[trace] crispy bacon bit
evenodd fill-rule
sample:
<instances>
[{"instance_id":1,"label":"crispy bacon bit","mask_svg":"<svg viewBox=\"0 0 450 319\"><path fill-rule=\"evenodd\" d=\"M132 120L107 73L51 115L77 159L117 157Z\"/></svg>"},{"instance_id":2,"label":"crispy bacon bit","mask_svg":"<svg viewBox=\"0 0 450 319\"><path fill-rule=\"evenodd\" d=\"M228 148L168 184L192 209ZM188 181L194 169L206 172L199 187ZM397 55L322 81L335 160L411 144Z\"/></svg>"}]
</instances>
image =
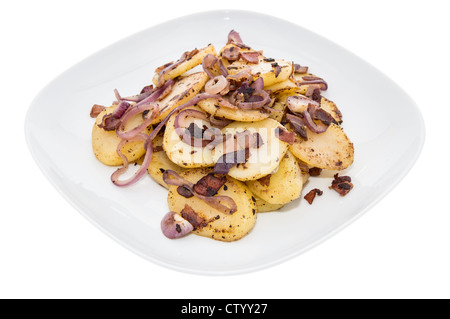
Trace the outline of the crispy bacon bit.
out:
<instances>
[{"instance_id":1,"label":"crispy bacon bit","mask_svg":"<svg viewBox=\"0 0 450 319\"><path fill-rule=\"evenodd\" d=\"M341 196L344 196L348 194L353 187L353 185L351 182L351 177L349 176L338 176L338 172L334 175L334 179L331 186L329 186L329 189L333 189L338 192Z\"/></svg>"},{"instance_id":2,"label":"crispy bacon bit","mask_svg":"<svg viewBox=\"0 0 450 319\"><path fill-rule=\"evenodd\" d=\"M315 84L317 85L311 84L313 85L309 85L307 91L305 92L305 96L319 103L321 103L321 98L322 100L320 85Z\"/></svg>"},{"instance_id":3,"label":"crispy bacon bit","mask_svg":"<svg viewBox=\"0 0 450 319\"><path fill-rule=\"evenodd\" d=\"M322 170L321 168L315 167L311 167L313 168L309 168L309 172L310 176L319 176L321 174Z\"/></svg>"},{"instance_id":4,"label":"crispy bacon bit","mask_svg":"<svg viewBox=\"0 0 450 319\"><path fill-rule=\"evenodd\" d=\"M209 174L203 177L194 185L193 190L197 193L204 196L210 197L216 195L219 189L225 184L227 180L226 176L216 177L213 173L209 173Z\"/></svg>"},{"instance_id":5,"label":"crispy bacon bit","mask_svg":"<svg viewBox=\"0 0 450 319\"><path fill-rule=\"evenodd\" d=\"M91 119L92 118L96 118L105 108L106 107L101 105L95 104L92 107L90 114Z\"/></svg>"},{"instance_id":6,"label":"crispy bacon bit","mask_svg":"<svg viewBox=\"0 0 450 319\"><path fill-rule=\"evenodd\" d=\"M270 174L257 180L262 186L268 187L270 184L270 180L271 176Z\"/></svg>"},{"instance_id":7,"label":"crispy bacon bit","mask_svg":"<svg viewBox=\"0 0 450 319\"><path fill-rule=\"evenodd\" d=\"M194 230L200 228L205 224L205 220L198 215L187 203L181 212L181 216L189 222L194 228Z\"/></svg>"},{"instance_id":8,"label":"crispy bacon bit","mask_svg":"<svg viewBox=\"0 0 450 319\"><path fill-rule=\"evenodd\" d=\"M286 130L282 128L278 127L275 131L275 136L279 138L282 141L287 143L291 145L294 143L295 139L295 134Z\"/></svg>"},{"instance_id":9,"label":"crispy bacon bit","mask_svg":"<svg viewBox=\"0 0 450 319\"><path fill-rule=\"evenodd\" d=\"M315 110L314 115L313 114L314 119L319 120L326 125L330 125L332 123L339 125L338 124L334 118L332 117L330 113L329 113L325 110L321 108L319 108Z\"/></svg>"},{"instance_id":10,"label":"crispy bacon bit","mask_svg":"<svg viewBox=\"0 0 450 319\"><path fill-rule=\"evenodd\" d=\"M304 196L304 198L310 205L312 204L314 200L316 195L317 195L321 196L323 193L324 192L317 188L314 188Z\"/></svg>"},{"instance_id":11,"label":"crispy bacon bit","mask_svg":"<svg viewBox=\"0 0 450 319\"><path fill-rule=\"evenodd\" d=\"M308 72L308 67L306 66L302 66L298 64L294 64L294 72L297 73L303 74Z\"/></svg>"},{"instance_id":12,"label":"crispy bacon bit","mask_svg":"<svg viewBox=\"0 0 450 319\"><path fill-rule=\"evenodd\" d=\"M259 61L259 57L260 53L255 51L253 52L241 52L241 58L247 62L250 63L257 64Z\"/></svg>"},{"instance_id":13,"label":"crispy bacon bit","mask_svg":"<svg viewBox=\"0 0 450 319\"><path fill-rule=\"evenodd\" d=\"M306 140L307 138L307 131L305 122L303 118L299 116L297 116L290 114L286 114L285 119L286 117L287 122L291 125L292 129L301 137Z\"/></svg>"}]
</instances>

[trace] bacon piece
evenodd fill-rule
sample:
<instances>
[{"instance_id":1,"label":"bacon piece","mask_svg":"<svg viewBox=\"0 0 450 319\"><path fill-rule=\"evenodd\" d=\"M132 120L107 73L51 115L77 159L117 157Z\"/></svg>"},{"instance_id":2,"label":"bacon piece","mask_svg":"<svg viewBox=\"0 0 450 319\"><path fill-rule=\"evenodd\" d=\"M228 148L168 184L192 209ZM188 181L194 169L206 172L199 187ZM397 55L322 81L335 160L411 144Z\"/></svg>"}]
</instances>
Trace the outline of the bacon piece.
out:
<instances>
[{"instance_id":1,"label":"bacon piece","mask_svg":"<svg viewBox=\"0 0 450 319\"><path fill-rule=\"evenodd\" d=\"M349 176L338 176L338 172L334 175L334 179L331 186L329 186L329 189L333 189L338 192L341 196L344 196L348 194L353 187L354 186L351 182L351 177Z\"/></svg>"},{"instance_id":2,"label":"bacon piece","mask_svg":"<svg viewBox=\"0 0 450 319\"><path fill-rule=\"evenodd\" d=\"M259 61L259 57L260 53L255 51L256 52L241 52L241 58L247 62L250 63L257 64Z\"/></svg>"},{"instance_id":3,"label":"bacon piece","mask_svg":"<svg viewBox=\"0 0 450 319\"><path fill-rule=\"evenodd\" d=\"M181 216L189 222L194 228L194 230L200 228L205 224L205 220L198 215L187 203L181 212Z\"/></svg>"},{"instance_id":4,"label":"bacon piece","mask_svg":"<svg viewBox=\"0 0 450 319\"><path fill-rule=\"evenodd\" d=\"M217 177L212 173L209 173L209 174L203 177L194 185L193 190L197 193L204 196L210 197L216 195L219 189L226 183L227 179L225 176Z\"/></svg>"},{"instance_id":5,"label":"bacon piece","mask_svg":"<svg viewBox=\"0 0 450 319\"><path fill-rule=\"evenodd\" d=\"M307 200L310 205L312 204L314 200L316 195L317 195L321 196L323 193L324 192L317 188L315 188L310 191L304 196L304 199Z\"/></svg>"},{"instance_id":6,"label":"bacon piece","mask_svg":"<svg viewBox=\"0 0 450 319\"><path fill-rule=\"evenodd\" d=\"M291 145L294 143L295 139L295 134L286 130L282 128L278 127L275 131L275 136L279 138L282 141L287 143Z\"/></svg>"},{"instance_id":7,"label":"bacon piece","mask_svg":"<svg viewBox=\"0 0 450 319\"><path fill-rule=\"evenodd\" d=\"M96 118L105 108L106 107L101 105L95 104L92 107L90 114L91 119L92 118Z\"/></svg>"},{"instance_id":8,"label":"bacon piece","mask_svg":"<svg viewBox=\"0 0 450 319\"><path fill-rule=\"evenodd\" d=\"M312 167L311 169L310 167L308 171L310 176L319 176L321 174L322 170L321 168L316 167Z\"/></svg>"}]
</instances>

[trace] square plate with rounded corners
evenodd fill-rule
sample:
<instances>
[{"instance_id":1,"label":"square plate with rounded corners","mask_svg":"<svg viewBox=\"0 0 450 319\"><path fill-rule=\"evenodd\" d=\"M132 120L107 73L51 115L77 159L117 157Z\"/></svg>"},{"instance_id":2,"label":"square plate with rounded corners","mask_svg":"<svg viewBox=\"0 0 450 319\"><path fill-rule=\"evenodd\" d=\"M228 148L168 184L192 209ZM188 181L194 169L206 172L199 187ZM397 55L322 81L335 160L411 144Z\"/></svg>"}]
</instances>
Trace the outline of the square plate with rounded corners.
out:
<instances>
[{"instance_id":1,"label":"square plate with rounded corners","mask_svg":"<svg viewBox=\"0 0 450 319\"><path fill-rule=\"evenodd\" d=\"M41 170L62 195L90 221L121 244L150 261L183 272L216 275L244 273L269 267L303 253L350 224L386 195L406 175L417 159L423 146L425 134L423 119L416 105L396 84L370 65L339 46L301 27L274 17L251 12L225 10L200 13L183 17L152 27L120 41L91 56L69 69L44 88L31 104L25 122L26 137L30 151ZM296 200L277 212L259 214L256 226L246 237L236 242L226 243L192 235L176 240L170 240L161 235L160 219L168 210L166 199L167 191L158 185L148 176L133 186L126 188L115 187L109 180L114 168L104 166L94 157L91 146L91 130L94 121L88 116L92 104L109 104L114 98L113 89L117 88L124 95L132 95L150 83L156 67L179 57L182 52L213 43L217 49L225 45L227 33L232 29L238 30L245 43L256 49L264 50L265 56L290 60L310 67L311 72L324 78L330 86L324 95L337 103L344 116L343 128L355 145L355 163L342 174L351 175L355 188L344 198L328 188L332 180L331 175L311 179L305 191L316 187L325 191L311 206L303 200ZM401 120L408 113L408 121Z\"/></svg>"}]
</instances>

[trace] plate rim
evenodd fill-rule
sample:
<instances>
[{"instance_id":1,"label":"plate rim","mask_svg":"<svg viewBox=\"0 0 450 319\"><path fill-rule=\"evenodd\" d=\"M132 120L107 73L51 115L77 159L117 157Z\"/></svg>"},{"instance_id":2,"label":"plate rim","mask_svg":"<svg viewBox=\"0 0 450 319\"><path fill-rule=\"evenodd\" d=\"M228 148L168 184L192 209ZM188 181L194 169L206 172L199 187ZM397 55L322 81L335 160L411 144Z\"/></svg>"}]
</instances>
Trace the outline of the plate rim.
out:
<instances>
[{"instance_id":1,"label":"plate rim","mask_svg":"<svg viewBox=\"0 0 450 319\"><path fill-rule=\"evenodd\" d=\"M157 265L180 272L198 275L216 276L233 275L243 274L267 269L303 254L334 236L359 219L375 206L403 180L414 166L421 154L426 140L426 127L422 113L418 105L402 87L383 72L368 62L339 44L312 31L300 25L273 15L247 10L222 9L218 10L206 10L181 16L156 24L133 33L108 45L77 62L58 75L44 86L29 104L25 117L24 126L24 134L27 146L34 161L47 180L69 204L98 229L123 247L143 258ZM410 105L415 111L418 122L417 132L420 139L416 141L417 145L408 163L399 171L395 180L389 184L368 204L352 217L324 235L300 249L260 265L245 267L229 270L208 270L179 266L145 254L127 243L121 240L93 218L90 214L54 181L45 167L42 156L39 156L31 140L30 118L31 111L36 106L36 102L43 93L63 76L92 57L98 55L125 40L156 27L160 27L166 24L171 24L177 21L211 14L227 14L231 15L246 14L267 18L289 24L293 27L300 28L316 37L329 42L357 60L364 63L378 73L399 91L409 100Z\"/></svg>"}]
</instances>

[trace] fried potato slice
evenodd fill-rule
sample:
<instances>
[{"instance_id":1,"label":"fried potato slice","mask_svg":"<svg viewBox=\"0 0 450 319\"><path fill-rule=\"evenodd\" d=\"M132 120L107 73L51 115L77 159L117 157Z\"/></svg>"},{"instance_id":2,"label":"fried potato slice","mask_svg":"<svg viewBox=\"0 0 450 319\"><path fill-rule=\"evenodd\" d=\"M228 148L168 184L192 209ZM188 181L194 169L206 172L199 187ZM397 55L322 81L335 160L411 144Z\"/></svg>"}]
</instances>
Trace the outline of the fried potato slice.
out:
<instances>
[{"instance_id":1,"label":"fried potato slice","mask_svg":"<svg viewBox=\"0 0 450 319\"><path fill-rule=\"evenodd\" d=\"M248 130L253 133L259 133L262 140L262 145L258 148L251 148L249 157L246 163L239 164L230 169L228 174L235 179L242 181L256 180L269 174L276 170L287 151L288 144L282 141L277 137L275 132L277 128L284 128L280 123L272 119L266 119L258 122L234 122L221 129L224 134L234 134ZM215 148L214 159L215 162L224 155L224 144L220 144Z\"/></svg>"},{"instance_id":2,"label":"fried potato slice","mask_svg":"<svg viewBox=\"0 0 450 319\"><path fill-rule=\"evenodd\" d=\"M338 108L336 104L332 101L322 96L321 101L321 108L322 108L326 111L334 118L337 123L341 124L343 121L343 117L341 112Z\"/></svg>"},{"instance_id":3,"label":"fried potato slice","mask_svg":"<svg viewBox=\"0 0 450 319\"><path fill-rule=\"evenodd\" d=\"M303 184L303 179L301 170L295 157L288 151L281 161L277 170L275 173L268 175L258 180L245 182L252 192L252 193L270 204L286 204L300 197Z\"/></svg>"},{"instance_id":4,"label":"fried potato slice","mask_svg":"<svg viewBox=\"0 0 450 319\"><path fill-rule=\"evenodd\" d=\"M180 105L185 103L195 96L204 86L208 79L207 73L203 72L197 72L181 78L174 84L171 92L167 96L157 103L160 109L160 113L151 124L156 124L160 122L175 108Z\"/></svg>"},{"instance_id":5,"label":"fried potato slice","mask_svg":"<svg viewBox=\"0 0 450 319\"><path fill-rule=\"evenodd\" d=\"M163 178L163 174L165 170L172 170L179 174L187 170L179 166L174 163L167 157L166 153L162 147L164 134L160 132L153 141L153 152L150 164L149 163L148 171L149 175L159 184L164 187L168 189L168 185L164 182Z\"/></svg>"},{"instance_id":6,"label":"fried potato slice","mask_svg":"<svg viewBox=\"0 0 450 319\"><path fill-rule=\"evenodd\" d=\"M265 90L270 90L273 94L277 94L294 93L301 94L306 92L306 89L301 89L301 88L297 86L296 82L289 78L285 80L271 85L266 85L265 83Z\"/></svg>"},{"instance_id":7,"label":"fried potato slice","mask_svg":"<svg viewBox=\"0 0 450 319\"><path fill-rule=\"evenodd\" d=\"M213 115L218 118L223 118L232 120L237 121L245 122L260 121L265 119L269 117L269 113L262 110L254 110L234 109L218 106L216 99L206 99L199 102L198 105L200 107L205 111Z\"/></svg>"},{"instance_id":8,"label":"fried potato slice","mask_svg":"<svg viewBox=\"0 0 450 319\"><path fill-rule=\"evenodd\" d=\"M97 159L104 164L110 166L118 166L123 164L123 161L116 151L121 139L117 136L116 131L107 131L97 126L102 123L103 116L112 113L117 106L110 106L101 112L97 117L92 129L92 143L93 151ZM139 141L137 142L131 142L126 144L122 147L121 151L127 158L130 163L135 161L145 154L144 142ZM144 121L140 113L133 118L131 118L125 126L125 130L130 130L139 125ZM151 131L151 127L142 131L148 135Z\"/></svg>"},{"instance_id":9,"label":"fried potato slice","mask_svg":"<svg viewBox=\"0 0 450 319\"><path fill-rule=\"evenodd\" d=\"M308 166L331 170L342 170L348 167L353 163L354 157L354 146L340 126L333 124L332 123L324 133L316 134L307 129L308 140L304 140L297 136L293 145L289 145L289 151L300 160L306 163ZM290 129L289 125L285 126Z\"/></svg>"},{"instance_id":10,"label":"fried potato slice","mask_svg":"<svg viewBox=\"0 0 450 319\"><path fill-rule=\"evenodd\" d=\"M203 58L208 54L212 54L216 55L215 47L211 44L206 47L199 50L199 52L194 55L190 58L178 65L177 67L163 75L164 81L166 81L170 79L174 79L192 69L198 65L202 64ZM153 78L153 82L156 86L159 80L159 76L156 72Z\"/></svg>"},{"instance_id":11,"label":"fried potato slice","mask_svg":"<svg viewBox=\"0 0 450 319\"><path fill-rule=\"evenodd\" d=\"M192 146L184 143L176 132L174 123L178 113L171 116L166 125L164 136L163 147L169 159L174 163L184 168L194 168L214 166L215 161L213 157L214 150L208 147ZM203 124L210 128L210 123L202 121L198 126L203 128ZM202 112L201 108L195 107L188 108Z\"/></svg>"},{"instance_id":12,"label":"fried potato slice","mask_svg":"<svg viewBox=\"0 0 450 319\"><path fill-rule=\"evenodd\" d=\"M283 81L287 80L292 72L292 62L280 59L266 61L267 59L262 56L259 56L259 64L250 63L243 61L239 60L232 63L227 66L227 70L230 75L236 74L246 69L250 69L254 80L258 79L260 77L264 78L264 83L265 87L270 86Z\"/></svg>"},{"instance_id":13,"label":"fried potato slice","mask_svg":"<svg viewBox=\"0 0 450 319\"><path fill-rule=\"evenodd\" d=\"M256 200L257 211L258 213L271 212L281 209L283 206L284 208L284 204L271 204L258 197L254 194L253 195Z\"/></svg>"},{"instance_id":14,"label":"fried potato slice","mask_svg":"<svg viewBox=\"0 0 450 319\"><path fill-rule=\"evenodd\" d=\"M256 204L251 192L245 184L227 176L227 181L223 187L219 190L217 195L222 195L231 197L235 202L237 206L237 210L234 214L230 215L223 214L196 197L186 198L180 195L177 191L177 186L169 186L168 202L170 211L180 214L187 203L200 217L207 221L212 221L204 227L193 231L197 235L211 238L216 240L229 242L240 239L249 233L254 226L256 222L257 215ZM179 174L182 178L195 184L199 180L210 172L210 169L191 169Z\"/></svg>"}]
</instances>

